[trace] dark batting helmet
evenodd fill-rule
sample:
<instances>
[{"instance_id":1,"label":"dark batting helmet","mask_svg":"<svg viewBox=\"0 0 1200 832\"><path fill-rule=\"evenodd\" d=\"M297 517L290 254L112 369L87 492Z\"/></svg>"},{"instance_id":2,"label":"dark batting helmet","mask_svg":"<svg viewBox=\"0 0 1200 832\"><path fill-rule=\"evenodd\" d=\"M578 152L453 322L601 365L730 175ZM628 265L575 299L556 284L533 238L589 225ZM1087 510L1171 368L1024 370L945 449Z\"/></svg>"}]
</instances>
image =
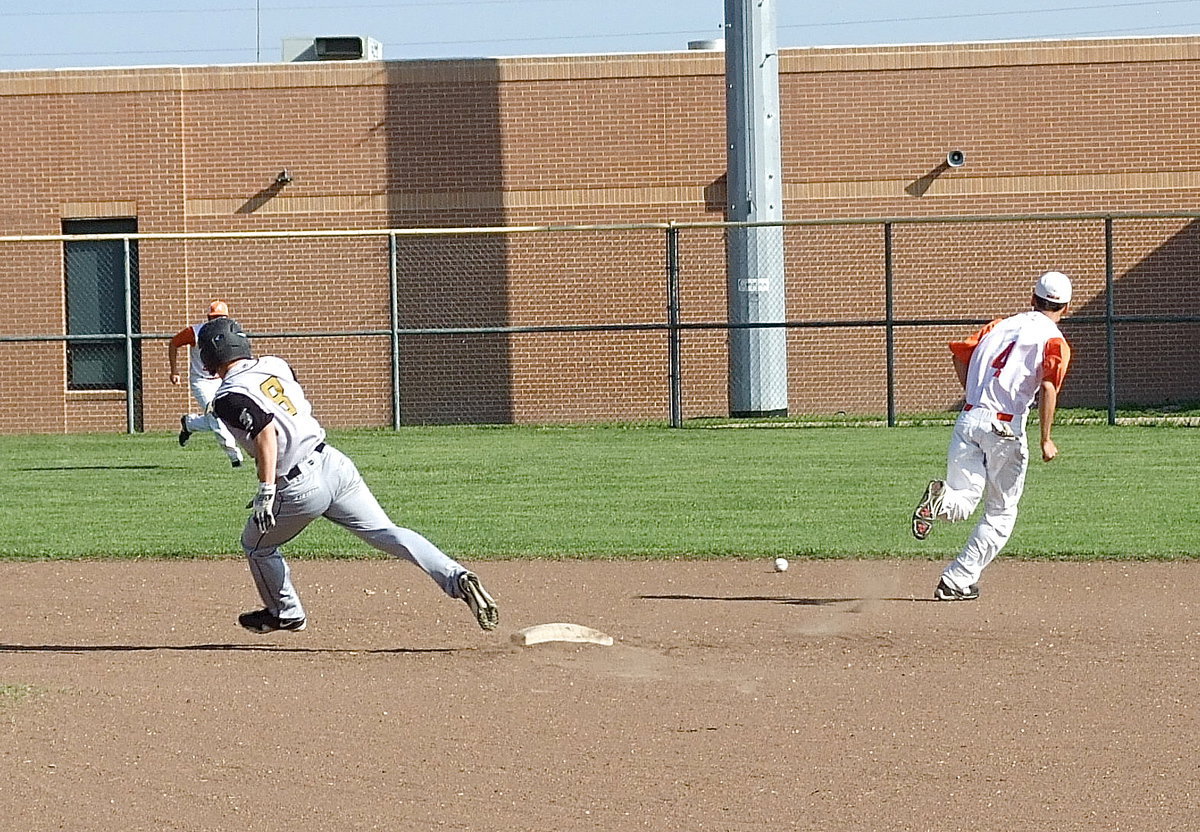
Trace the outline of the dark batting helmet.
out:
<instances>
[{"instance_id":1,"label":"dark batting helmet","mask_svg":"<svg viewBox=\"0 0 1200 832\"><path fill-rule=\"evenodd\" d=\"M228 317L220 317L207 322L200 330L198 339L201 361L206 370L215 375L222 366L234 360L252 358L252 352L248 338L236 320Z\"/></svg>"}]
</instances>

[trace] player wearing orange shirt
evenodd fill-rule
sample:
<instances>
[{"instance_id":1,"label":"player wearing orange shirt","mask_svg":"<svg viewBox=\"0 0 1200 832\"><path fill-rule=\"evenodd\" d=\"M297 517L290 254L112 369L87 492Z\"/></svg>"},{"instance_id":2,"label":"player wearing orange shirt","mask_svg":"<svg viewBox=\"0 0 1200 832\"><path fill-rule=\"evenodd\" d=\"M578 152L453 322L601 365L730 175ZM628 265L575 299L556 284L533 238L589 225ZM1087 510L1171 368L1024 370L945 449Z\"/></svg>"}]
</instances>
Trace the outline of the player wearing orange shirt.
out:
<instances>
[{"instance_id":1,"label":"player wearing orange shirt","mask_svg":"<svg viewBox=\"0 0 1200 832\"><path fill-rule=\"evenodd\" d=\"M186 327L178 332L170 341L168 353L171 383L178 386L181 382L178 361L179 351L187 346L190 350L189 373L189 384L192 394L200 406L201 414L185 414L180 417L181 429L178 436L179 446L185 446L193 432L211 431L234 467L241 467L243 456L228 428L208 409L221 381L220 377L208 372L201 363L198 342L199 331L207 322L230 315L228 306L224 301L216 300L209 305L206 320Z\"/></svg>"},{"instance_id":2,"label":"player wearing orange shirt","mask_svg":"<svg viewBox=\"0 0 1200 832\"><path fill-rule=\"evenodd\" d=\"M956 422L949 447L946 479L931 481L912 517L912 534L918 539L927 539L937 519L953 522L967 519L983 499L985 512L957 558L944 570L934 594L936 600L976 600L979 595L978 581L984 568L994 559L1012 534L1028 464L1028 450L1025 431L1029 409L1039 393L1040 441L1043 461L1052 461L1058 452L1051 435L1059 391L1070 363L1070 349L1058 326L1072 295L1071 281L1061 272L1049 271L1040 276L1033 289L1032 310L991 322L967 339L949 344L958 378L965 391L965 405Z\"/></svg>"}]
</instances>

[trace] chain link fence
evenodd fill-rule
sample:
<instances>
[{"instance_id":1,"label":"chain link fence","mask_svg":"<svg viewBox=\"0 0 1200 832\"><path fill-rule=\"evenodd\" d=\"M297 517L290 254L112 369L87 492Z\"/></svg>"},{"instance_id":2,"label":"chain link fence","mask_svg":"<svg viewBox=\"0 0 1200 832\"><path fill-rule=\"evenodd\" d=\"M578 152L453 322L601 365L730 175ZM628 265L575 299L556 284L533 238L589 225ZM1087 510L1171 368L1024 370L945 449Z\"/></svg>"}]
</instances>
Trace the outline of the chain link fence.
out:
<instances>
[{"instance_id":1,"label":"chain link fence","mask_svg":"<svg viewBox=\"0 0 1200 832\"><path fill-rule=\"evenodd\" d=\"M256 352L279 354L295 366L325 423L337 426L472 423L670 422L758 415L864 416L896 424L904 414L954 410L961 399L944 344L989 320L1026 308L1035 276L1046 269L1065 271L1075 283L1075 303L1062 326L1076 353L1062 405L1106 408L1112 422L1119 404L1159 405L1200 400L1200 381L1192 369L1200 330L1200 244L1195 213L798 221L772 224L678 223L608 226L165 234L136 234L87 221L53 236L0 238L20 310L0 328L0 367L28 363L45 386L38 407L62 411L61 429L167 429L187 406L186 389L169 384L165 342L220 297L252 335ZM23 431L30 398L0 387L0 431ZM759 229L761 271L745 264L743 231ZM783 308L768 308L760 296L783 282ZM35 263L34 277L17 270L16 263Z\"/></svg>"}]
</instances>

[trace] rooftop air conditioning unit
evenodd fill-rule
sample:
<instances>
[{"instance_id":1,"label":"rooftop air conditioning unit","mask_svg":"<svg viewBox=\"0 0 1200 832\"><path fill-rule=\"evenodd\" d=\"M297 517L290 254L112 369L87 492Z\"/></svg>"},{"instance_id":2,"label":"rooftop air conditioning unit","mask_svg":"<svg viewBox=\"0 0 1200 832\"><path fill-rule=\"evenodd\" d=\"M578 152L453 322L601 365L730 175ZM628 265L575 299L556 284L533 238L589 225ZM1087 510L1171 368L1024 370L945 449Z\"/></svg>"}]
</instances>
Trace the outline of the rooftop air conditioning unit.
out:
<instances>
[{"instance_id":1,"label":"rooftop air conditioning unit","mask_svg":"<svg viewBox=\"0 0 1200 832\"><path fill-rule=\"evenodd\" d=\"M383 51L381 42L367 36L334 36L310 38L284 38L282 59L289 62L298 61L330 61L383 60Z\"/></svg>"}]
</instances>

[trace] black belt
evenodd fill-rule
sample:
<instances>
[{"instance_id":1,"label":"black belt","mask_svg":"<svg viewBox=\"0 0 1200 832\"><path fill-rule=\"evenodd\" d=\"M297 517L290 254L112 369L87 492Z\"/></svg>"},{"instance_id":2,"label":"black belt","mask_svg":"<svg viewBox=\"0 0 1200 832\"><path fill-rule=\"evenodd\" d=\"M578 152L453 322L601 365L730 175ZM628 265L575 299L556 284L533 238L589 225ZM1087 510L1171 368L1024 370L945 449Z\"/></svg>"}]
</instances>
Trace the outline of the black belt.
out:
<instances>
[{"instance_id":1,"label":"black belt","mask_svg":"<svg viewBox=\"0 0 1200 832\"><path fill-rule=\"evenodd\" d=\"M299 477L301 473L301 468L299 463L291 468L288 472L281 477L285 482L288 482ZM324 442L320 442L314 449L313 453L322 453L326 446Z\"/></svg>"}]
</instances>

